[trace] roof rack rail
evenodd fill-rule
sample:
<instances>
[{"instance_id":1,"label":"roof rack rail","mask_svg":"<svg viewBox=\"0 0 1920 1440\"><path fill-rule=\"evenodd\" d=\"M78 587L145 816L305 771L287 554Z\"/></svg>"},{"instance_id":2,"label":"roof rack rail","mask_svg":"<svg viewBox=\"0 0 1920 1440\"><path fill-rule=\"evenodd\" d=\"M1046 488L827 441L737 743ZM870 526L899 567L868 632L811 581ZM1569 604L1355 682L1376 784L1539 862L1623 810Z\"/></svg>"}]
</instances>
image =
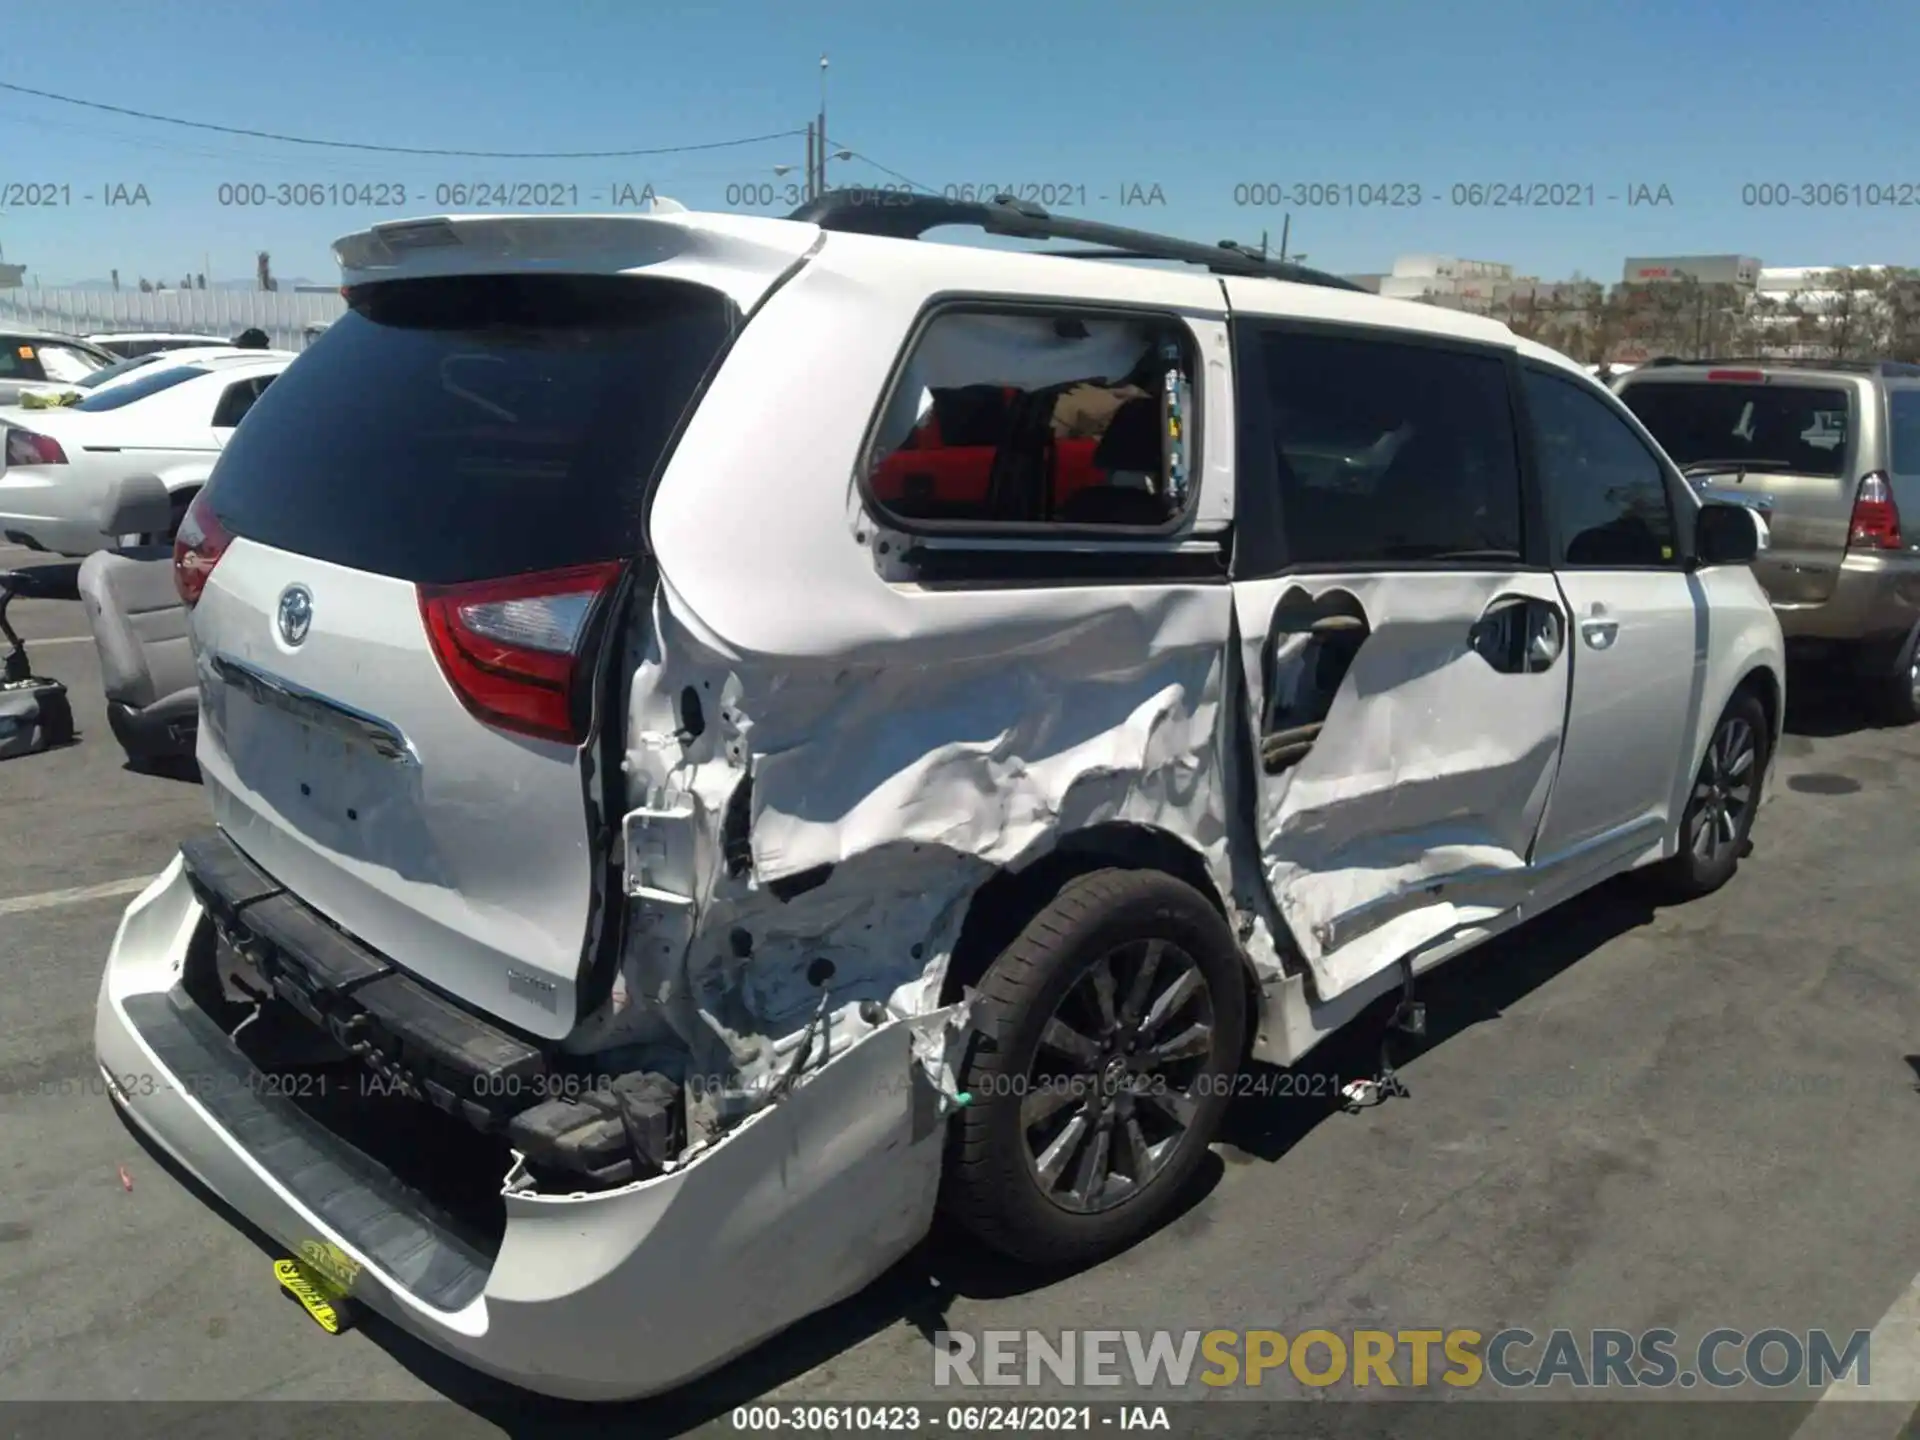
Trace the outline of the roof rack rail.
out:
<instances>
[{"instance_id":1,"label":"roof rack rail","mask_svg":"<svg viewBox=\"0 0 1920 1440\"><path fill-rule=\"evenodd\" d=\"M1920 378L1920 364L1885 360L1833 360L1804 357L1756 356L1723 356L1694 358L1659 356L1644 362L1639 368L1707 365L1720 366L1737 365L1841 371L1879 376L1883 378Z\"/></svg>"},{"instance_id":2,"label":"roof rack rail","mask_svg":"<svg viewBox=\"0 0 1920 1440\"><path fill-rule=\"evenodd\" d=\"M946 226L964 226L1011 238L1076 241L1101 248L1091 251L1038 251L1067 258L1168 260L1203 266L1213 273L1262 277L1364 293L1361 286L1327 273L1269 258L1229 240L1214 246L1103 223L1053 215L1043 208L1004 193L984 202L957 201L934 195L911 195L876 189L851 188L831 191L793 211L787 218L815 224L826 230L916 240L930 230Z\"/></svg>"}]
</instances>

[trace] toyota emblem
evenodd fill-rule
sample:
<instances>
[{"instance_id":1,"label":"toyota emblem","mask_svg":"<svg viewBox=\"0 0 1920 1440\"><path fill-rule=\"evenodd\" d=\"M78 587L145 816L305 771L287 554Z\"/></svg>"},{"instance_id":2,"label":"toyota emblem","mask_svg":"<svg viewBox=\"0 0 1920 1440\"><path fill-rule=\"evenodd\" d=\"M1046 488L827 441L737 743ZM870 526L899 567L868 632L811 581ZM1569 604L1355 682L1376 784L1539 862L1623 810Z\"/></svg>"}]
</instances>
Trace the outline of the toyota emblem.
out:
<instances>
[{"instance_id":1,"label":"toyota emblem","mask_svg":"<svg viewBox=\"0 0 1920 1440\"><path fill-rule=\"evenodd\" d=\"M299 646L309 634L312 617L312 596L304 586L294 585L283 591L278 601L277 618L279 633L288 646Z\"/></svg>"}]
</instances>

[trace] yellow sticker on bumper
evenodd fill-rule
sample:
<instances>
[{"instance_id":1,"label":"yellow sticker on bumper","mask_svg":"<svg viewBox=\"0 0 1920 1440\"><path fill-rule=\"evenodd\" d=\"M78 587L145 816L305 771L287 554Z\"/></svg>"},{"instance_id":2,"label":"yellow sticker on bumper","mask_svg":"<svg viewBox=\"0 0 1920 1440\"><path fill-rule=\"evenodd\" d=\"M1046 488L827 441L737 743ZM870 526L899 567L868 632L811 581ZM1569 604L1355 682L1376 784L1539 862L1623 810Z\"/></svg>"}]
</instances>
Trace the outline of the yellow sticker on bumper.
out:
<instances>
[{"instance_id":1,"label":"yellow sticker on bumper","mask_svg":"<svg viewBox=\"0 0 1920 1440\"><path fill-rule=\"evenodd\" d=\"M297 1260L283 1259L274 1262L275 1275L281 1286L298 1300L317 1323L330 1334L341 1334L351 1323L345 1300L324 1281L313 1275Z\"/></svg>"}]
</instances>

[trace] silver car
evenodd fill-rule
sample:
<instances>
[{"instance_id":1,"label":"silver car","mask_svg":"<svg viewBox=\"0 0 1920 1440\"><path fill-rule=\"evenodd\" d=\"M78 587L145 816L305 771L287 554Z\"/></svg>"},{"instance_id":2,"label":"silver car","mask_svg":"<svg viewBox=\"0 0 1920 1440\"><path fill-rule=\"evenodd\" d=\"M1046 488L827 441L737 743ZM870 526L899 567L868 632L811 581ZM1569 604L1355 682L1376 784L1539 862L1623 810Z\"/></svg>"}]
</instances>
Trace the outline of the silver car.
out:
<instances>
[{"instance_id":1,"label":"silver car","mask_svg":"<svg viewBox=\"0 0 1920 1440\"><path fill-rule=\"evenodd\" d=\"M1837 657L1870 684L1892 718L1904 724L1920 720L1920 455L1920 364L1725 360L1685 363L1654 361L1617 386L1617 393L1684 471L1704 498L1736 501L1760 510L1770 523L1770 547L1754 564L1794 652Z\"/></svg>"}]
</instances>

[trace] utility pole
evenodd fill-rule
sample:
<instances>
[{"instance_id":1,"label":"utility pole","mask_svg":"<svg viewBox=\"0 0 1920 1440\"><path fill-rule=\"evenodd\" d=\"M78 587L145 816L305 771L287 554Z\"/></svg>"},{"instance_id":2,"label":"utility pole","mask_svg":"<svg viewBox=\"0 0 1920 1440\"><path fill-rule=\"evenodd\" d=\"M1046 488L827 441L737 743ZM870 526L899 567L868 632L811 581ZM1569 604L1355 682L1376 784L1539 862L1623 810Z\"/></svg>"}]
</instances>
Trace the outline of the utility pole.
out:
<instances>
[{"instance_id":1,"label":"utility pole","mask_svg":"<svg viewBox=\"0 0 1920 1440\"><path fill-rule=\"evenodd\" d=\"M817 156L815 127L814 122L809 121L806 131L807 140L806 175L804 187L806 200L811 201L818 198L817 181Z\"/></svg>"},{"instance_id":2,"label":"utility pole","mask_svg":"<svg viewBox=\"0 0 1920 1440\"><path fill-rule=\"evenodd\" d=\"M828 57L823 53L820 59L820 107L817 126L817 136L818 194L825 195L827 188L826 160L827 156L827 133L826 117Z\"/></svg>"},{"instance_id":3,"label":"utility pole","mask_svg":"<svg viewBox=\"0 0 1920 1440\"><path fill-rule=\"evenodd\" d=\"M1280 247L1279 259L1282 264L1287 261L1290 232L1290 211L1283 219L1283 232ZM1264 231L1263 233L1263 248L1264 246Z\"/></svg>"}]
</instances>

